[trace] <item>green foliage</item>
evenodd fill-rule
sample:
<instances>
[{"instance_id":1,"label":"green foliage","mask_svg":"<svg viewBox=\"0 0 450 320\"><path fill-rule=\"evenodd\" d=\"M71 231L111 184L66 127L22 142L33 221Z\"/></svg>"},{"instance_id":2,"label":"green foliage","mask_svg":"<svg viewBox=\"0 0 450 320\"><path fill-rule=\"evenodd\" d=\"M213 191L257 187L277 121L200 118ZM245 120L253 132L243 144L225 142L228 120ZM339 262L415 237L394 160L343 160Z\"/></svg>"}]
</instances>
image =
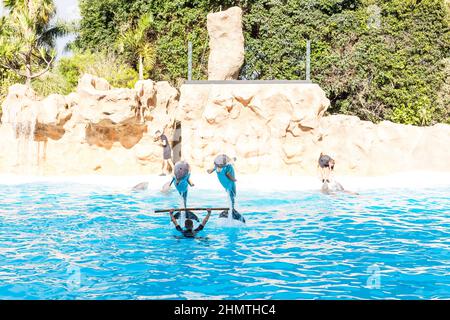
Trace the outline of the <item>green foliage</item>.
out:
<instances>
[{"instance_id":1,"label":"green foliage","mask_svg":"<svg viewBox=\"0 0 450 320\"><path fill-rule=\"evenodd\" d=\"M33 79L32 83L33 89L39 96L44 97L51 94L67 94L74 90L67 81L62 74L59 73L57 69L53 69L55 70L50 71L43 76L39 78Z\"/></svg>"},{"instance_id":2,"label":"green foliage","mask_svg":"<svg viewBox=\"0 0 450 320\"><path fill-rule=\"evenodd\" d=\"M19 80L19 77L13 72L9 69L4 66L0 62L0 117L2 112L1 109L1 105L3 101L7 94L9 86L10 86ZM5 17L0 17L0 39L7 36L10 30L8 30L5 26L6 21ZM0 54L4 54L8 49L5 45L0 42Z\"/></svg>"},{"instance_id":3,"label":"green foliage","mask_svg":"<svg viewBox=\"0 0 450 320\"><path fill-rule=\"evenodd\" d=\"M244 11L243 25L246 44L245 64L239 76L243 79L305 79L305 52L306 40L310 38L312 45L312 80L322 86L331 101L329 112L350 114L374 121L386 119L398 122L422 125L443 121L449 118L448 82L449 74L445 68L450 51L449 4L444 0L270 0L226 1L198 0L194 1L172 0L81 0L80 5L82 17L80 35L75 44L80 48L94 50L108 47L117 42L123 30L132 25L136 25L142 15L147 14L152 16L151 30L147 35L148 41L156 46L155 62L148 76L156 80L169 80L177 83L187 77L187 42L193 41L193 76L197 79L205 79L207 73L208 41L206 27L206 14L238 4Z\"/></svg>"},{"instance_id":4,"label":"green foliage","mask_svg":"<svg viewBox=\"0 0 450 320\"><path fill-rule=\"evenodd\" d=\"M1 21L0 44L0 63L3 67L13 71L19 76L25 78L27 85L31 85L31 80L39 77L49 70L55 57L54 45L57 37L65 34L69 31L63 23L59 22L54 23L54 18L56 11L55 5L52 0L4 0L3 3L9 12Z\"/></svg>"},{"instance_id":5,"label":"green foliage","mask_svg":"<svg viewBox=\"0 0 450 320\"><path fill-rule=\"evenodd\" d=\"M305 77L305 39L312 40L312 80L320 84L332 102L329 112L351 114L374 121L388 119L398 122L422 125L442 121L442 106L433 105L439 88L444 82L442 59L450 54L450 42L448 13L443 0L403 1L388 1L290 0L286 1L266 0L254 4L244 20L246 35L246 65L242 73L243 78L276 79L296 79Z\"/></svg>"},{"instance_id":6,"label":"green foliage","mask_svg":"<svg viewBox=\"0 0 450 320\"><path fill-rule=\"evenodd\" d=\"M438 93L437 106L438 111L441 113L440 118L444 119L444 122L450 124L450 58L443 59L444 71L444 78L445 80L440 89Z\"/></svg>"},{"instance_id":7,"label":"green foliage","mask_svg":"<svg viewBox=\"0 0 450 320\"><path fill-rule=\"evenodd\" d=\"M80 35L74 44L80 49L98 50L118 42L123 31L129 29L130 25L136 25L142 15L149 15L153 17L150 31L146 34L147 38L155 47L153 68L149 70L148 77L157 80L166 80L175 83L187 77L187 47L188 41L193 41L193 76L198 79L205 79L207 74L208 42L206 26L206 15L212 11L218 11L221 7L225 9L233 5L246 5L247 1L225 1L199 0L193 1L177 0L80 0L80 10L82 18L80 24Z\"/></svg>"},{"instance_id":8,"label":"green foliage","mask_svg":"<svg viewBox=\"0 0 450 320\"><path fill-rule=\"evenodd\" d=\"M436 111L434 107L432 107L430 102L427 97L422 97L421 99L413 103L406 104L402 104L394 108L389 116L389 119L395 122L406 124L419 125L430 125L432 122L433 113Z\"/></svg>"},{"instance_id":9,"label":"green foliage","mask_svg":"<svg viewBox=\"0 0 450 320\"><path fill-rule=\"evenodd\" d=\"M76 87L79 78L82 74L87 73L104 78L114 87L127 87L132 88L138 79L138 75L135 69L126 63L123 58L112 52L104 51L93 52L87 51L81 52L77 52L71 57L62 58L59 62L57 68L59 73L66 79L70 86L71 90Z\"/></svg>"}]
</instances>

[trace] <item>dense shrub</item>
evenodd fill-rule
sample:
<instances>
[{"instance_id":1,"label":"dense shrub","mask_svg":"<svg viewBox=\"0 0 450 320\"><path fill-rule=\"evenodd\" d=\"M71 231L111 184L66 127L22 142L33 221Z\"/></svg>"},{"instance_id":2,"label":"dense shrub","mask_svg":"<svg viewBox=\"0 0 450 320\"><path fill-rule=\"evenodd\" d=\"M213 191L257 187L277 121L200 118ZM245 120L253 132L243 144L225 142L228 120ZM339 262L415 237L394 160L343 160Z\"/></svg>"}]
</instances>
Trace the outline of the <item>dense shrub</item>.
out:
<instances>
[{"instance_id":1,"label":"dense shrub","mask_svg":"<svg viewBox=\"0 0 450 320\"><path fill-rule=\"evenodd\" d=\"M72 56L61 58L58 62L53 70L45 76L39 79L33 80L33 88L39 95L44 96L53 93L67 94L75 90L79 79L84 73L89 73L106 79L114 87L125 87L132 88L137 80L138 76L137 71L131 67L115 54L106 52L84 52L76 51Z\"/></svg>"},{"instance_id":2,"label":"dense shrub","mask_svg":"<svg viewBox=\"0 0 450 320\"><path fill-rule=\"evenodd\" d=\"M69 84L71 90L77 85L79 77L84 73L89 73L106 79L114 87L133 87L138 78L138 74L136 70L129 65L120 57L112 52L104 51L90 52L92 51L85 51L83 52L75 52L73 56L66 58L62 58L59 62L57 68L58 72L64 77Z\"/></svg>"}]
</instances>

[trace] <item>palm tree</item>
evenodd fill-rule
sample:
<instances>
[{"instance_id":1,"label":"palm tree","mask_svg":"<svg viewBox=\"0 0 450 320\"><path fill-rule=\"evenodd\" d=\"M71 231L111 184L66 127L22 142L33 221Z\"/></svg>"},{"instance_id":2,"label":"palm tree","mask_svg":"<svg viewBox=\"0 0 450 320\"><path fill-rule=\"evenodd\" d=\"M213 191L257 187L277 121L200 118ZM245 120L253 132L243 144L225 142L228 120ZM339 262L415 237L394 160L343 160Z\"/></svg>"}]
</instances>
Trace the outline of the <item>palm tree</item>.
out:
<instances>
[{"instance_id":1,"label":"palm tree","mask_svg":"<svg viewBox=\"0 0 450 320\"><path fill-rule=\"evenodd\" d=\"M144 68L150 70L154 64L156 54L154 46L148 41L148 33L153 21L151 14L144 14L139 20L135 28L129 28L117 39L117 46L120 52L129 55L131 59L138 59L139 80L144 80Z\"/></svg>"},{"instance_id":2,"label":"palm tree","mask_svg":"<svg viewBox=\"0 0 450 320\"><path fill-rule=\"evenodd\" d=\"M70 32L70 27L60 22L52 23L56 10L53 0L3 0L4 7L8 9L8 15L2 18L0 36L0 63L3 67L11 70L20 76L26 78L26 84L30 89L31 85L31 80L41 76L49 70L55 58L56 54L54 49L56 38Z\"/></svg>"}]
</instances>

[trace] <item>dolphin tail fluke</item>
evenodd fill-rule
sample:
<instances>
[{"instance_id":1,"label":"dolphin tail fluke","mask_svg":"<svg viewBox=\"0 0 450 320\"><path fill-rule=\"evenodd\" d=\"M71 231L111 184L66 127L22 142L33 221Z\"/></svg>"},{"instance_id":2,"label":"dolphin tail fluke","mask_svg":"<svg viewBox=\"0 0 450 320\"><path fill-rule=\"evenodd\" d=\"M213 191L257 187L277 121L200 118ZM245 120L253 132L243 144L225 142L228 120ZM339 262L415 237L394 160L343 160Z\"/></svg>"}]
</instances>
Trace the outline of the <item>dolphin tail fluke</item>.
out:
<instances>
[{"instance_id":1,"label":"dolphin tail fluke","mask_svg":"<svg viewBox=\"0 0 450 320\"><path fill-rule=\"evenodd\" d=\"M188 211L187 214L187 218L193 220L194 220L198 222L200 222L200 220L197 215L190 211Z\"/></svg>"},{"instance_id":2,"label":"dolphin tail fluke","mask_svg":"<svg viewBox=\"0 0 450 320\"><path fill-rule=\"evenodd\" d=\"M198 222L200 222L200 220L197 215L190 211L189 210L186 214L186 219L194 220ZM181 215L181 212L179 211L174 214L175 219L179 219Z\"/></svg>"},{"instance_id":3,"label":"dolphin tail fluke","mask_svg":"<svg viewBox=\"0 0 450 320\"><path fill-rule=\"evenodd\" d=\"M226 211L222 211L219 216L219 218L227 218L228 216L228 211L224 210Z\"/></svg>"},{"instance_id":4,"label":"dolphin tail fluke","mask_svg":"<svg viewBox=\"0 0 450 320\"><path fill-rule=\"evenodd\" d=\"M245 223L246 221L244 217L237 211L234 209L232 209L232 218L235 220L241 221L241 222ZM219 218L228 218L228 211L222 211L219 216Z\"/></svg>"},{"instance_id":5,"label":"dolphin tail fluke","mask_svg":"<svg viewBox=\"0 0 450 320\"><path fill-rule=\"evenodd\" d=\"M246 222L244 217L238 212L234 209L232 211L232 215L233 219L238 220L244 223Z\"/></svg>"}]
</instances>

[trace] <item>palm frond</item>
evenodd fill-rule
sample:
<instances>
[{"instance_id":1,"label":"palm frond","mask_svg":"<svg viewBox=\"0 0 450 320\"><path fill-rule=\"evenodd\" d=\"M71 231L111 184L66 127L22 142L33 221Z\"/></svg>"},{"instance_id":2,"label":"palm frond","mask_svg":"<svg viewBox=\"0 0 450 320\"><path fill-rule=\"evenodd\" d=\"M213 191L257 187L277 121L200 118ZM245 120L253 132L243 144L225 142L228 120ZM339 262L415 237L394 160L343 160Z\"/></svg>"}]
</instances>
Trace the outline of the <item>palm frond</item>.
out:
<instances>
[{"instance_id":1,"label":"palm frond","mask_svg":"<svg viewBox=\"0 0 450 320\"><path fill-rule=\"evenodd\" d=\"M38 6L38 10L37 19L42 23L40 24L45 24L50 22L56 14L56 7L53 1L51 0L36 0Z\"/></svg>"},{"instance_id":2,"label":"palm frond","mask_svg":"<svg viewBox=\"0 0 450 320\"><path fill-rule=\"evenodd\" d=\"M56 53L54 49L56 39L69 33L75 29L72 24L67 24L60 21L52 22L56 13L56 9L53 0L3 0L3 4L8 9L9 13L5 18L0 20L0 54L1 52L0 60L6 67L16 72L19 76L26 77L29 84L31 79L39 77L45 74L50 68L54 61ZM32 69L32 74L25 74L22 72L25 67Z\"/></svg>"},{"instance_id":3,"label":"palm frond","mask_svg":"<svg viewBox=\"0 0 450 320\"><path fill-rule=\"evenodd\" d=\"M129 56L136 56L146 50L143 48L148 44L147 39L147 34L153 24L153 16L150 14L144 14L138 21L136 27L132 28L128 27L128 29L122 33L119 37L117 41L116 46L120 52L124 53L126 51Z\"/></svg>"},{"instance_id":4,"label":"palm frond","mask_svg":"<svg viewBox=\"0 0 450 320\"><path fill-rule=\"evenodd\" d=\"M73 32L74 29L72 25L64 22L62 21L57 21L56 24L52 25L47 25L43 30L39 32L38 45L48 46L49 47L53 47L57 38L67 35Z\"/></svg>"},{"instance_id":5,"label":"palm frond","mask_svg":"<svg viewBox=\"0 0 450 320\"><path fill-rule=\"evenodd\" d=\"M136 32L141 38L145 36L146 32L150 29L153 23L153 15L151 14L144 14L139 20L137 25Z\"/></svg>"},{"instance_id":6,"label":"palm frond","mask_svg":"<svg viewBox=\"0 0 450 320\"><path fill-rule=\"evenodd\" d=\"M144 68L146 72L148 72L152 70L156 64L156 50L155 46L150 43L145 43L141 49L140 52L144 60Z\"/></svg>"},{"instance_id":7,"label":"palm frond","mask_svg":"<svg viewBox=\"0 0 450 320\"><path fill-rule=\"evenodd\" d=\"M22 2L19 0L3 0L3 3L4 7L8 9L12 9L17 6L19 2Z\"/></svg>"}]
</instances>

